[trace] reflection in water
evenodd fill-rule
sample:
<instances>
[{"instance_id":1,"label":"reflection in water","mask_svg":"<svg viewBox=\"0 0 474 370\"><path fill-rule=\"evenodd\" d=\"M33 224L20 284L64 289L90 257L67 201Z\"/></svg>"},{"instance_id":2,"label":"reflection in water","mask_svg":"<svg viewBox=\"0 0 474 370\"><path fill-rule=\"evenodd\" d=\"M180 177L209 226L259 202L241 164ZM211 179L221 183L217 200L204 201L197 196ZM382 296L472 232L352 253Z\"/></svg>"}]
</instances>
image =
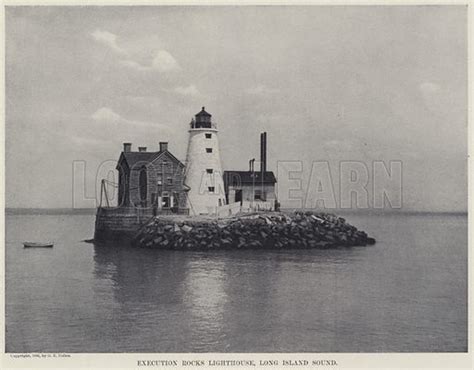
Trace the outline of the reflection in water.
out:
<instances>
[{"instance_id":1,"label":"reflection in water","mask_svg":"<svg viewBox=\"0 0 474 370\"><path fill-rule=\"evenodd\" d=\"M197 350L204 350L213 346L219 345L225 338L223 337L224 315L224 311L226 307L227 296L224 290L224 285L227 280L226 273L226 264L222 261L203 257L187 263L186 268L186 273L184 297L184 303L183 308L190 313L190 340L197 344Z\"/></svg>"},{"instance_id":2,"label":"reflection in water","mask_svg":"<svg viewBox=\"0 0 474 370\"><path fill-rule=\"evenodd\" d=\"M143 343L143 336L150 336L150 350L157 348L156 337L159 337L159 348L163 351L253 351L249 344L257 332L261 346L284 351L289 342L298 345L299 335L286 335L288 322L295 327L299 327L304 311L298 306L310 304L320 318L329 320L318 320L319 326L310 325L310 329L331 335L331 311L324 303L318 308L319 300L306 300L304 296L318 296L318 281L314 281L314 273L332 275L337 267L357 260L359 250L291 251L270 252L266 251L233 251L201 252L166 251L138 249L117 245L96 245L94 249L95 277L104 284L97 284L97 296L111 295L116 307L109 307L115 312L114 319L120 323L120 334L130 337L129 350L138 329L141 337L135 339Z\"/></svg>"},{"instance_id":3,"label":"reflection in water","mask_svg":"<svg viewBox=\"0 0 474 370\"><path fill-rule=\"evenodd\" d=\"M465 351L467 347L467 222L464 216L393 216L356 218L356 226L373 232L378 241L374 247L328 250L184 252L139 249L118 245L93 245L79 242L93 233L93 217L77 216L44 216L7 218L6 327L6 343L8 352L337 352L406 352ZM24 251L20 240L32 237L38 230L55 238L55 247L47 251Z\"/></svg>"},{"instance_id":4,"label":"reflection in water","mask_svg":"<svg viewBox=\"0 0 474 370\"><path fill-rule=\"evenodd\" d=\"M177 350L179 343L171 338L164 337L159 334L173 331L173 323L180 321L181 311L174 309L183 305L184 290L183 283L186 276L186 262L176 253L165 251L157 253L153 250L135 249L127 245L95 245L94 249L95 275L98 280L102 280L105 286L108 286L108 294L112 295L115 305L113 320L120 326L117 330L128 339L123 350L143 350L140 344L149 337L146 347L155 348L157 336L169 349ZM105 293L102 288L97 293L100 297Z\"/></svg>"},{"instance_id":5,"label":"reflection in water","mask_svg":"<svg viewBox=\"0 0 474 370\"><path fill-rule=\"evenodd\" d=\"M94 250L94 258L95 266L94 273L97 278L112 283L115 298L119 304L125 304L132 302L140 303L145 305L167 303L180 303L182 286L186 271L183 267L183 259L174 253L165 251L161 253L152 250L136 249L131 248L127 245L95 245Z\"/></svg>"}]
</instances>

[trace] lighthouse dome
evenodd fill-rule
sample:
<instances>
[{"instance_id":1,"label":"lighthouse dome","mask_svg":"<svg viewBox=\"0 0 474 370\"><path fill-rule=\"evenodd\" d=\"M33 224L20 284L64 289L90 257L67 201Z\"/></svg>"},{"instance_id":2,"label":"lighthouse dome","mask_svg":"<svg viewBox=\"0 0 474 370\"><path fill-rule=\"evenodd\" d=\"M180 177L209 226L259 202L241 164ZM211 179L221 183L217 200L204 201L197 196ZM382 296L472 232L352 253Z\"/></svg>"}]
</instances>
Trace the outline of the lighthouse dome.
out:
<instances>
[{"instance_id":1,"label":"lighthouse dome","mask_svg":"<svg viewBox=\"0 0 474 370\"><path fill-rule=\"evenodd\" d=\"M211 118L212 116L211 114L205 111L205 107L203 106L201 111L195 115L195 119L193 128L211 128L212 126Z\"/></svg>"}]
</instances>

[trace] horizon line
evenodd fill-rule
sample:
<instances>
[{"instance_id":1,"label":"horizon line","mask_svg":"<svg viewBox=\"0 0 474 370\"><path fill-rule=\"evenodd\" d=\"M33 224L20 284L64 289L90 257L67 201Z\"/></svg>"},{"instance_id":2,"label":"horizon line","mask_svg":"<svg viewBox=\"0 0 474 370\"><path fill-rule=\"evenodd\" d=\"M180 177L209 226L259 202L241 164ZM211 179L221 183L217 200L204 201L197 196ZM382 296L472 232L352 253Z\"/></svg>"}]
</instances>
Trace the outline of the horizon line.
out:
<instances>
[{"instance_id":1,"label":"horizon line","mask_svg":"<svg viewBox=\"0 0 474 370\"><path fill-rule=\"evenodd\" d=\"M394 209L356 208L333 208L329 209L309 208L283 208L282 206L281 211L307 211L327 213L335 212L344 213L375 213L379 214L383 213L398 214L460 214L467 215L469 210L426 210L406 209L408 210ZM70 207L4 207L5 213L13 212L17 211L21 212L32 211L75 211L80 212L91 211L95 211L97 207L74 208Z\"/></svg>"}]
</instances>

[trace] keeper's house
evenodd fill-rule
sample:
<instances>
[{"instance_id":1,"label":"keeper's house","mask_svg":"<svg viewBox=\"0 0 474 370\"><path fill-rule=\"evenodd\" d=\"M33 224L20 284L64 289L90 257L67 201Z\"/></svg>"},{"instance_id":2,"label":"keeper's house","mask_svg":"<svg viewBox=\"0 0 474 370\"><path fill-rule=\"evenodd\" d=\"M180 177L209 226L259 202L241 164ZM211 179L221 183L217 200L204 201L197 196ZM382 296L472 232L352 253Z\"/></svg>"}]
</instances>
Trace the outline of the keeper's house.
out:
<instances>
[{"instance_id":1,"label":"keeper's house","mask_svg":"<svg viewBox=\"0 0 474 370\"><path fill-rule=\"evenodd\" d=\"M123 239L127 239L136 232L141 225L152 216L172 214L190 214L187 205L187 193L190 189L184 183L185 168L184 164L168 151L168 144L161 141L159 151L148 153L145 147L139 147L137 151L132 151L132 143L124 143L123 151L120 155L116 168L119 176L117 206L109 206L107 193L104 182L101 191L101 204L97 210L94 239L98 241ZM108 201L105 207L103 201Z\"/></svg>"},{"instance_id":2,"label":"keeper's house","mask_svg":"<svg viewBox=\"0 0 474 370\"><path fill-rule=\"evenodd\" d=\"M189 189L184 183L184 164L168 151L168 142L160 142L160 148L158 152L147 152L145 147L139 147L137 152L132 151L132 143L124 143L124 148L119 158L116 168L119 174L118 195L118 207L125 207L151 209L152 215L174 213L187 214L186 201L186 194Z\"/></svg>"}]
</instances>

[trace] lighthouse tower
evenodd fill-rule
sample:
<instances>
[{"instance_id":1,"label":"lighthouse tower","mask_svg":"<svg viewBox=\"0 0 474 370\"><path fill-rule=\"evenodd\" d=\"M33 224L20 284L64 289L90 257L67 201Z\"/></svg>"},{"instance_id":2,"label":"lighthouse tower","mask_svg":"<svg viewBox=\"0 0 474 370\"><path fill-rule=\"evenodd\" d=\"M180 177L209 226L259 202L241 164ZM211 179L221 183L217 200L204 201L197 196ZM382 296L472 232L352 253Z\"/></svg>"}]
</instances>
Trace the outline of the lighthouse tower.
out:
<instances>
[{"instance_id":1,"label":"lighthouse tower","mask_svg":"<svg viewBox=\"0 0 474 370\"><path fill-rule=\"evenodd\" d=\"M217 133L218 131L215 124L211 120L211 114L205 111L205 106L202 109L190 123L188 146L186 160L186 174L185 181L186 185L190 187L188 194L188 207L191 215L208 214L215 213L217 207L225 205L225 196Z\"/></svg>"}]
</instances>

